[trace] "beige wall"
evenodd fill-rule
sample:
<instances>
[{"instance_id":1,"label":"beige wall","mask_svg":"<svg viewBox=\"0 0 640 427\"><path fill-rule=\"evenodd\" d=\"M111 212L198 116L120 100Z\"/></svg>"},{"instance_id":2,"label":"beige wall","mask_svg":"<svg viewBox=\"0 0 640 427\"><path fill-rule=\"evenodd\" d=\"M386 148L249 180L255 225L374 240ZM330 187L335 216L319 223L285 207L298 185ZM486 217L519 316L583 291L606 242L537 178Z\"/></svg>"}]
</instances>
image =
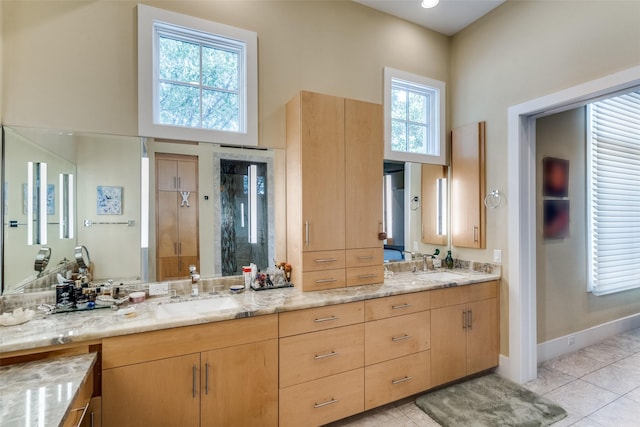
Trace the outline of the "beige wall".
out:
<instances>
[{"instance_id":1,"label":"beige wall","mask_svg":"<svg viewBox=\"0 0 640 427\"><path fill-rule=\"evenodd\" d=\"M640 2L618 1L509 1L452 38L451 55L451 114L453 126L483 120L487 120L487 189L497 188L507 191L507 111L508 107L624 69L640 64L640 28L637 24L637 18L640 14ZM456 256L490 260L493 249L503 249L503 263L502 300L507 301L509 256L508 252L507 209L504 207L487 211L487 247L486 251L453 250ZM501 346L503 355L508 353L508 307L503 303L501 313ZM621 311L613 308L601 320L620 318ZM541 303L543 313L549 311L543 304L554 296L547 296ZM569 301L565 301L566 311L571 311Z\"/></svg>"},{"instance_id":2,"label":"beige wall","mask_svg":"<svg viewBox=\"0 0 640 427\"><path fill-rule=\"evenodd\" d=\"M259 145L285 148L285 126L284 105L298 90L303 89L381 103L384 65L444 81L449 79L449 38L439 34L348 1L142 1L146 4L252 30L259 34ZM128 135L137 135L137 68L136 1L116 0L80 1L21 1L2 2L4 39L4 123Z\"/></svg>"}]
</instances>

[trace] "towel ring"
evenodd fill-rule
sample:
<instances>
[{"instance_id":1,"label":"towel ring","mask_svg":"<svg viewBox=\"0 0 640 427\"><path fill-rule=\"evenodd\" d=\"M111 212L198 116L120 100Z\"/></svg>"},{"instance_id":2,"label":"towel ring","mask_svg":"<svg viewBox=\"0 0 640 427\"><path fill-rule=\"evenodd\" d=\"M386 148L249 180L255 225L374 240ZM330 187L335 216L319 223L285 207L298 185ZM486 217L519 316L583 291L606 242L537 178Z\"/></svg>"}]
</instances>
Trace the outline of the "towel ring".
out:
<instances>
[{"instance_id":1,"label":"towel ring","mask_svg":"<svg viewBox=\"0 0 640 427\"><path fill-rule=\"evenodd\" d=\"M484 200L484 205L488 208L495 209L502 205L504 198L503 194L497 189L493 189L486 196Z\"/></svg>"}]
</instances>

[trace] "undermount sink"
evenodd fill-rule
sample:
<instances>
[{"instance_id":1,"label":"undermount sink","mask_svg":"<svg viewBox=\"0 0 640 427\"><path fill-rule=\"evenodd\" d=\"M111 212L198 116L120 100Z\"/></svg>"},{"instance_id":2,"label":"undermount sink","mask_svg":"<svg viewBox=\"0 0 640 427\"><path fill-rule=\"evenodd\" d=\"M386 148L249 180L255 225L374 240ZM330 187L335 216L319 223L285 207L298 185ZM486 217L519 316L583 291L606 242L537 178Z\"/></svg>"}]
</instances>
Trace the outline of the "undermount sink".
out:
<instances>
[{"instance_id":1,"label":"undermount sink","mask_svg":"<svg viewBox=\"0 0 640 427\"><path fill-rule=\"evenodd\" d=\"M466 278L467 276L460 274L451 272L443 271L438 271L436 272L426 272L419 275L418 278L422 280L436 281L449 282L461 280Z\"/></svg>"},{"instance_id":2,"label":"undermount sink","mask_svg":"<svg viewBox=\"0 0 640 427\"><path fill-rule=\"evenodd\" d=\"M213 298L180 302L163 304L157 306L156 313L160 315L175 316L187 315L190 314L197 315L209 313L215 311L234 309L240 306L234 297L222 297L220 298Z\"/></svg>"}]
</instances>

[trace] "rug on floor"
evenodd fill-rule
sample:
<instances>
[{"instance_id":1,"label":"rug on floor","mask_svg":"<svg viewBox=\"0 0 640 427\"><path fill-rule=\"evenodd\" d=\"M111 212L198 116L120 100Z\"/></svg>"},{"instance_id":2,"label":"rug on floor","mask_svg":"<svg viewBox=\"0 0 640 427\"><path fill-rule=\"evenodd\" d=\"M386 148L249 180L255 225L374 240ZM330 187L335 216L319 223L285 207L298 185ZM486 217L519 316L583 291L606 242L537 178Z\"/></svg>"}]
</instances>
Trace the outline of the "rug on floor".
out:
<instances>
[{"instance_id":1,"label":"rug on floor","mask_svg":"<svg viewBox=\"0 0 640 427\"><path fill-rule=\"evenodd\" d=\"M444 427L477 426L519 426L523 427L548 426L566 417L566 411L549 400L539 395L495 374L494 373L450 386L424 395L416 399L416 404L433 419Z\"/></svg>"}]
</instances>

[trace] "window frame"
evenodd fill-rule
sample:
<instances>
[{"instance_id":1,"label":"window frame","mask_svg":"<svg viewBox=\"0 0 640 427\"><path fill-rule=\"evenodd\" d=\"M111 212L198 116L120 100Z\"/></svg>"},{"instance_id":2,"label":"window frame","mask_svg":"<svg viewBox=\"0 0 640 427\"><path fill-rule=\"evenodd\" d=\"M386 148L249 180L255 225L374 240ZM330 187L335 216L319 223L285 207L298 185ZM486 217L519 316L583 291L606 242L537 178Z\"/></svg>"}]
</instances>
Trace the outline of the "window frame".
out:
<instances>
[{"instance_id":1,"label":"window frame","mask_svg":"<svg viewBox=\"0 0 640 427\"><path fill-rule=\"evenodd\" d=\"M258 94L257 51L257 33L207 20L139 4L138 8L138 132L140 136L168 139L183 140L245 146L258 146ZM182 27L187 32L191 31L210 34L218 38L236 40L244 43L244 57L240 59L244 65L244 72L240 80L245 82L244 87L238 89L243 92L244 106L239 113L245 128L236 132L160 124L155 122L155 111L158 94L158 74L155 69L157 49L155 25L156 22L175 27Z\"/></svg>"},{"instance_id":2,"label":"window frame","mask_svg":"<svg viewBox=\"0 0 640 427\"><path fill-rule=\"evenodd\" d=\"M446 127L446 83L433 79L388 67L384 67L384 137L385 153L384 158L388 160L445 165L447 164ZM393 80L400 80L409 84L421 87L434 94L434 99L431 103L431 113L433 121L428 123L429 131L436 142L439 151L437 155L413 153L392 150L391 134L392 130L392 122L391 107Z\"/></svg>"}]
</instances>

